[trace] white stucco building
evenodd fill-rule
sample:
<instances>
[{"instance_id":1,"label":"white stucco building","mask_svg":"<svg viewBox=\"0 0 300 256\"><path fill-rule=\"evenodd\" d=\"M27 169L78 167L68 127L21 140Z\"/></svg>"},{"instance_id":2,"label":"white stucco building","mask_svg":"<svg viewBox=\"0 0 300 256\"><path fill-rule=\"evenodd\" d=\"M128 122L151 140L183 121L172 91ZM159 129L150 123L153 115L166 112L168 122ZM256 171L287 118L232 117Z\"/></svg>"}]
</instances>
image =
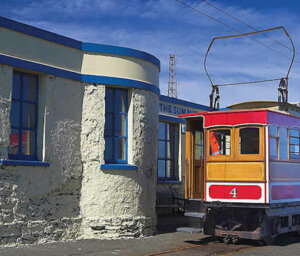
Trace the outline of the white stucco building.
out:
<instances>
[{"instance_id":1,"label":"white stucco building","mask_svg":"<svg viewBox=\"0 0 300 256\"><path fill-rule=\"evenodd\" d=\"M184 149L184 121L176 117L185 111L209 110L204 106L160 95L159 84L160 61L153 55L133 49L82 42L4 18L0 16L0 229L1 244L42 242L61 239L137 237L156 234L156 191L175 191L179 196L184 194L184 165L183 161Z\"/></svg>"}]
</instances>

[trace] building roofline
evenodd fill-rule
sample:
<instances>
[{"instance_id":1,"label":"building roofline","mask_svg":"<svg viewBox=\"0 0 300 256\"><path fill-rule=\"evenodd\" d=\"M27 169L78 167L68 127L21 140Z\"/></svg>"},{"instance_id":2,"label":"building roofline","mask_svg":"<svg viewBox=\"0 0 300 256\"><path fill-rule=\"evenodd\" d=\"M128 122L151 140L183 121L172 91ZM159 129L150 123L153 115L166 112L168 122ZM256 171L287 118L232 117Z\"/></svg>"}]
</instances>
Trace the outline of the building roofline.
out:
<instances>
[{"instance_id":1,"label":"building roofline","mask_svg":"<svg viewBox=\"0 0 300 256\"><path fill-rule=\"evenodd\" d=\"M12 30L31 36L52 42L58 44L77 49L77 50L98 53L110 54L123 56L137 58L151 63L157 67L160 71L160 62L158 58L150 54L143 51L138 50L124 47L108 45L83 42L64 36L45 30L10 19L0 16L0 27Z\"/></svg>"}]
</instances>

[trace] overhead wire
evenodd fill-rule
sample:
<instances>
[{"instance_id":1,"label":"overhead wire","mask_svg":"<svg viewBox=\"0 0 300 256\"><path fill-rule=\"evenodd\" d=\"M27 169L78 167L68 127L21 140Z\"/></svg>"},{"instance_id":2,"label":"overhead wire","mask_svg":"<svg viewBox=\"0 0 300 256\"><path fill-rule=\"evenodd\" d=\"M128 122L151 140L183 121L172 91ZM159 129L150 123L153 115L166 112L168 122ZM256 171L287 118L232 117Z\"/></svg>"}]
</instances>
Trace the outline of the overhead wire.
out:
<instances>
[{"instance_id":1,"label":"overhead wire","mask_svg":"<svg viewBox=\"0 0 300 256\"><path fill-rule=\"evenodd\" d=\"M259 31L259 30L243 21L240 19L221 9L207 1L208 0L203 0L201 1L208 5L214 8L220 12L233 19L241 24L242 24L255 31ZM281 42L266 34L261 34L263 35L269 39L275 42L283 47L284 47L292 51L293 51L293 49ZM300 53L296 51L295 50L296 54L300 54Z\"/></svg>"},{"instance_id":2,"label":"overhead wire","mask_svg":"<svg viewBox=\"0 0 300 256\"><path fill-rule=\"evenodd\" d=\"M243 33L242 32L234 27L223 22L203 12L192 6L191 6L180 0L174 0L181 4L188 8L189 8L196 12L201 14L201 15L205 16L210 19L232 30L239 33ZM292 58L284 54L268 45L265 44L256 39L249 36L246 36L250 39L276 53L288 59L292 60ZM300 62L298 62L294 60L295 63L300 64ZM199 3L203 2L207 2L204 0L203 0Z\"/></svg>"}]
</instances>

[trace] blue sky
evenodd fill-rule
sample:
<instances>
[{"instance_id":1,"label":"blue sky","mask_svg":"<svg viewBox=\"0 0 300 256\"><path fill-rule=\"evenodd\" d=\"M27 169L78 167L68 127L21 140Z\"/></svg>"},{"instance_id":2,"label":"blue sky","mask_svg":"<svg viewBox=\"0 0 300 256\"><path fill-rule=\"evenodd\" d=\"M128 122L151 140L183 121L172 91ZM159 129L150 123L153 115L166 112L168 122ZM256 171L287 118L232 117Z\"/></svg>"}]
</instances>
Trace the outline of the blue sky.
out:
<instances>
[{"instance_id":1,"label":"blue sky","mask_svg":"<svg viewBox=\"0 0 300 256\"><path fill-rule=\"evenodd\" d=\"M82 41L123 46L143 50L155 55L161 60L162 68L160 78L160 86L162 94L167 94L168 66L169 53L176 54L178 90L179 98L203 104L209 104L208 98L211 88L203 68L203 62L207 47L213 37L233 34L234 32L183 6L174 0L41 0L37 1L21 0L0 0L0 15ZM258 44L247 38L240 38L217 42L213 47L208 60L208 68L213 78L216 83L223 83L283 77L287 71L289 60ZM289 82L290 102L300 101L300 36L300 2L295 0L225 0L221 1L207 0L211 3L239 18L258 29L263 29L282 25L286 28L292 37L299 52L296 56L296 62L292 69ZM221 106L225 106L239 102L251 100L277 100L277 92L278 82L246 86L234 86L221 89ZM249 32L250 29L225 16L205 3L200 1L183 0L188 4L230 25L243 32ZM291 56L290 50L282 47L263 36L255 36L256 39L272 47L286 55ZM288 46L289 42L284 36L282 32L273 32L268 34Z\"/></svg>"}]
</instances>

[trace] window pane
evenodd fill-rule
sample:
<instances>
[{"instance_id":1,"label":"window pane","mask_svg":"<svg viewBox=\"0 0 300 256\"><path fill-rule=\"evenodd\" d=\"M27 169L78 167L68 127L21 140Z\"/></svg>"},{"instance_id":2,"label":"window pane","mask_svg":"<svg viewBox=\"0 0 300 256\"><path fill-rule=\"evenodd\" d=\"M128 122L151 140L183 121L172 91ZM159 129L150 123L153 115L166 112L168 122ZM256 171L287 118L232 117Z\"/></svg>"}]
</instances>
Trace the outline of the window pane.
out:
<instances>
[{"instance_id":1,"label":"window pane","mask_svg":"<svg viewBox=\"0 0 300 256\"><path fill-rule=\"evenodd\" d=\"M230 155L231 139L230 134L230 130L223 129L221 130L222 129L218 130L210 131L210 155Z\"/></svg>"},{"instance_id":2,"label":"window pane","mask_svg":"<svg viewBox=\"0 0 300 256\"><path fill-rule=\"evenodd\" d=\"M195 160L200 160L203 155L203 132L199 131L195 131L195 148L194 146L195 152Z\"/></svg>"},{"instance_id":3,"label":"window pane","mask_svg":"<svg viewBox=\"0 0 300 256\"><path fill-rule=\"evenodd\" d=\"M110 137L106 137L105 140L105 150L104 154L105 160L112 160L113 158L113 147L112 138Z\"/></svg>"},{"instance_id":4,"label":"window pane","mask_svg":"<svg viewBox=\"0 0 300 256\"><path fill-rule=\"evenodd\" d=\"M161 122L159 122L159 139L164 140L166 138L165 133L165 123Z\"/></svg>"},{"instance_id":5,"label":"window pane","mask_svg":"<svg viewBox=\"0 0 300 256\"><path fill-rule=\"evenodd\" d=\"M19 130L15 129L12 129L11 132L10 137L10 141L9 145L8 154L19 154Z\"/></svg>"},{"instance_id":6,"label":"window pane","mask_svg":"<svg viewBox=\"0 0 300 256\"><path fill-rule=\"evenodd\" d=\"M125 149L126 139L124 138L115 138L114 141L114 159L117 160L126 160L125 157Z\"/></svg>"},{"instance_id":7,"label":"window pane","mask_svg":"<svg viewBox=\"0 0 300 256\"><path fill-rule=\"evenodd\" d=\"M112 128L113 124L113 114L109 113L105 115L105 136L112 136L113 134Z\"/></svg>"},{"instance_id":8,"label":"window pane","mask_svg":"<svg viewBox=\"0 0 300 256\"><path fill-rule=\"evenodd\" d=\"M115 136L126 136L126 129L125 131L126 123L126 116L124 115L119 114L115 114L114 118L115 120L114 119L115 123L114 121L115 128L114 126L115 133Z\"/></svg>"},{"instance_id":9,"label":"window pane","mask_svg":"<svg viewBox=\"0 0 300 256\"><path fill-rule=\"evenodd\" d=\"M290 138L290 144L294 144L298 145L299 143L299 138L291 137Z\"/></svg>"},{"instance_id":10,"label":"window pane","mask_svg":"<svg viewBox=\"0 0 300 256\"><path fill-rule=\"evenodd\" d=\"M13 76L13 80L12 97L14 99L20 99L21 83L21 79L20 74L14 73Z\"/></svg>"},{"instance_id":11,"label":"window pane","mask_svg":"<svg viewBox=\"0 0 300 256\"><path fill-rule=\"evenodd\" d=\"M23 103L22 104L22 127L25 128L34 128L35 126L35 104Z\"/></svg>"},{"instance_id":12,"label":"window pane","mask_svg":"<svg viewBox=\"0 0 300 256\"><path fill-rule=\"evenodd\" d=\"M163 141L159 141L158 146L158 158L163 158L164 160L165 156L165 142Z\"/></svg>"},{"instance_id":13,"label":"window pane","mask_svg":"<svg viewBox=\"0 0 300 256\"><path fill-rule=\"evenodd\" d=\"M269 127L269 136L277 137L278 135L278 127L273 125L272 125L270 126Z\"/></svg>"},{"instance_id":14,"label":"window pane","mask_svg":"<svg viewBox=\"0 0 300 256\"><path fill-rule=\"evenodd\" d=\"M22 134L22 154L27 155L35 155L35 132L33 131L26 130L24 131L23 129Z\"/></svg>"},{"instance_id":15,"label":"window pane","mask_svg":"<svg viewBox=\"0 0 300 256\"><path fill-rule=\"evenodd\" d=\"M127 112L126 109L126 99L127 91L125 90L120 89L116 89L115 92L115 112L119 113L122 112L124 113Z\"/></svg>"},{"instance_id":16,"label":"window pane","mask_svg":"<svg viewBox=\"0 0 300 256\"><path fill-rule=\"evenodd\" d=\"M290 145L290 158L293 159L300 159L300 152L299 148L300 149L299 145Z\"/></svg>"},{"instance_id":17,"label":"window pane","mask_svg":"<svg viewBox=\"0 0 300 256\"><path fill-rule=\"evenodd\" d=\"M195 145L195 160L200 160L201 158L201 146Z\"/></svg>"},{"instance_id":18,"label":"window pane","mask_svg":"<svg viewBox=\"0 0 300 256\"><path fill-rule=\"evenodd\" d=\"M20 127L20 121L19 123L20 117L20 103L16 101L12 101L11 109L10 114L10 118L11 126L16 127Z\"/></svg>"},{"instance_id":19,"label":"window pane","mask_svg":"<svg viewBox=\"0 0 300 256\"><path fill-rule=\"evenodd\" d=\"M202 132L198 131L195 131L195 143L196 145L200 145L202 140Z\"/></svg>"},{"instance_id":20,"label":"window pane","mask_svg":"<svg viewBox=\"0 0 300 256\"><path fill-rule=\"evenodd\" d=\"M112 112L114 111L113 107L114 109L113 94L113 90L110 88L106 87L105 96L105 106L106 112Z\"/></svg>"},{"instance_id":21,"label":"window pane","mask_svg":"<svg viewBox=\"0 0 300 256\"><path fill-rule=\"evenodd\" d=\"M287 128L281 127L279 129L279 155L280 159L284 160L288 159L288 153L287 132Z\"/></svg>"},{"instance_id":22,"label":"window pane","mask_svg":"<svg viewBox=\"0 0 300 256\"><path fill-rule=\"evenodd\" d=\"M22 93L22 100L31 101L36 101L36 92L37 78L34 76L27 75L23 75Z\"/></svg>"},{"instance_id":23,"label":"window pane","mask_svg":"<svg viewBox=\"0 0 300 256\"><path fill-rule=\"evenodd\" d=\"M299 137L299 131L297 130L290 130L290 136L295 137Z\"/></svg>"},{"instance_id":24,"label":"window pane","mask_svg":"<svg viewBox=\"0 0 300 256\"><path fill-rule=\"evenodd\" d=\"M241 128L239 132L239 146L240 148L239 153L242 154L259 154L259 128Z\"/></svg>"},{"instance_id":25,"label":"window pane","mask_svg":"<svg viewBox=\"0 0 300 256\"><path fill-rule=\"evenodd\" d=\"M158 160L158 177L162 178L165 177L165 161L163 160Z\"/></svg>"},{"instance_id":26,"label":"window pane","mask_svg":"<svg viewBox=\"0 0 300 256\"><path fill-rule=\"evenodd\" d=\"M270 138L269 141L270 147L269 152L270 150L270 159L278 159L278 154L277 150L278 152L277 145L277 138Z\"/></svg>"}]
</instances>

